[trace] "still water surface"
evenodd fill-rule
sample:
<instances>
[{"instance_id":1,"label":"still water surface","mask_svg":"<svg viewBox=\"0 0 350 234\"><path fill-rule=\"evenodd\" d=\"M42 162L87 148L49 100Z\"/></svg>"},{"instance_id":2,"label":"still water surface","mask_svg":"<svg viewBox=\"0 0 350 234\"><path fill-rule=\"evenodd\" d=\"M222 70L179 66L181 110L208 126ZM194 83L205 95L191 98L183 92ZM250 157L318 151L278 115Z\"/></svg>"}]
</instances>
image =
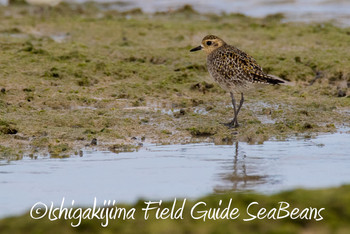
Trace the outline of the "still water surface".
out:
<instances>
[{"instance_id":1,"label":"still water surface","mask_svg":"<svg viewBox=\"0 0 350 234\"><path fill-rule=\"evenodd\" d=\"M119 202L133 202L140 198L151 199L197 198L212 192L219 192L231 190L238 191L252 191L270 193L301 187L306 188L316 188L334 186L350 183L350 133L340 133L320 135L315 139L292 139L285 141L267 141L261 145L251 145L239 142L232 145L217 145L206 143L182 145L146 145L137 152L116 154L110 152L86 151L82 157L77 156L61 159L46 157L41 157L34 159L27 157L17 161L0 161L0 217L22 213L28 210L35 203L39 201L46 203L53 201L58 206L64 196L67 201L75 200L76 205L91 206L95 196L98 201L109 200L115 200Z\"/></svg>"}]
</instances>

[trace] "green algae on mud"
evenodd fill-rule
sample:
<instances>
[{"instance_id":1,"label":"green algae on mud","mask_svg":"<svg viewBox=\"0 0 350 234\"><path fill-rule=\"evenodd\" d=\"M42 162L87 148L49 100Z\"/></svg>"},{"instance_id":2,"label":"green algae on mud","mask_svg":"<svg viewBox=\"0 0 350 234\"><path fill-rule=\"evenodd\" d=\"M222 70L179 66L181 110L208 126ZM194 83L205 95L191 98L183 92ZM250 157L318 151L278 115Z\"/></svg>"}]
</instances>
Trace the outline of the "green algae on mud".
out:
<instances>
[{"instance_id":1,"label":"green algae on mud","mask_svg":"<svg viewBox=\"0 0 350 234\"><path fill-rule=\"evenodd\" d=\"M280 15L257 19L238 14L222 15L200 15L187 7L171 13L148 15L138 11L125 12L101 11L92 4L76 5L61 4L58 8L37 15L27 6L0 7L0 89L0 137L2 156L12 152L32 154L49 153L58 154L68 154L84 147L96 147L107 149L117 145L118 153L126 144L128 149L137 148L144 141L164 144L209 141L221 144L231 143L236 140L260 143L272 137L282 139L294 135L311 136L319 132L335 132L337 127L350 124L349 105L350 65L350 28L337 28L331 24L316 24L282 23ZM246 102L240 114L241 127L237 129L228 129L220 123L230 121L233 114L228 95L210 79L205 66L205 57L202 53L190 54L189 49L198 44L205 34L215 34L252 55L267 72L293 82L294 86L263 86L246 94ZM98 141L97 147L89 144L95 137Z\"/></svg>"},{"instance_id":2,"label":"green algae on mud","mask_svg":"<svg viewBox=\"0 0 350 234\"><path fill-rule=\"evenodd\" d=\"M108 208L129 210L135 208L134 219L122 219L124 213L116 219L110 219L106 228L101 227L101 223L106 224L105 219L97 219L98 216L91 219L83 219L80 225L74 228L70 226L78 224L78 208L64 207L68 212L63 212L59 219L50 221L48 215L50 211L46 210L47 214L43 215L44 209L35 214L35 217L44 217L38 220L30 217L29 213L16 217L10 217L0 220L0 233L45 233L49 232L58 233L66 232L71 233L157 233L347 233L350 228L349 220L350 216L350 185L334 188L311 190L298 189L271 195L265 195L249 193L228 193L211 195L194 200L187 200L184 206L182 219L155 219L155 210L150 210L149 217L146 221L142 209L146 207L145 201L140 200L134 204L125 205L118 203ZM195 219L190 216L192 207L202 202L193 213L195 218L203 216L204 212L213 209L208 217L212 217L214 212L221 213L228 206L231 198L230 211L236 208L240 211L238 218L234 219L223 217L215 219ZM280 202L284 202L284 209L277 215L286 218L275 219L269 214L270 220L266 217L262 219L256 218L250 221L243 221L257 215L258 211L264 207L265 212L261 212L260 217L266 216L272 209L278 210L281 205ZM171 210L175 201L163 201L160 208ZM183 203L183 199L177 199L175 206L175 211L179 209ZM286 217L286 210L290 213L295 208L299 210L291 216ZM323 220L316 221L317 215L314 210L318 211ZM72 219L65 218L70 210ZM290 207L285 208L286 202ZM160 200L151 200L156 203ZM247 212L247 207L252 205ZM60 204L56 204L57 210ZM158 207L154 204L150 207ZM58 210L55 214L58 218ZM277 217L276 211L273 217Z\"/></svg>"}]
</instances>

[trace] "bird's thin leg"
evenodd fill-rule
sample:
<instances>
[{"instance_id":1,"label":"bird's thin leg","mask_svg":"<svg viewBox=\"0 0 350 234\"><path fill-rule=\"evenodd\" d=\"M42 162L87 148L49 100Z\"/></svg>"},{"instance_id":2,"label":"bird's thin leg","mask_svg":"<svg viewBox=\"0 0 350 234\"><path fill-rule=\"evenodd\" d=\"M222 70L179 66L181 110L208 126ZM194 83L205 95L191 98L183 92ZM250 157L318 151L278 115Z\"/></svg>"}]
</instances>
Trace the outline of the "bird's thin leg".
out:
<instances>
[{"instance_id":1,"label":"bird's thin leg","mask_svg":"<svg viewBox=\"0 0 350 234\"><path fill-rule=\"evenodd\" d=\"M236 102L234 96L232 92L230 92L232 104L234 109L234 113L236 117L237 110L236 107Z\"/></svg>"},{"instance_id":2,"label":"bird's thin leg","mask_svg":"<svg viewBox=\"0 0 350 234\"><path fill-rule=\"evenodd\" d=\"M239 106L238 107L237 112L235 112L235 115L234 120L235 122L234 124L237 128L239 124L238 123L238 114L241 109L242 106L244 102L244 97L243 93L241 93L241 97Z\"/></svg>"},{"instance_id":3,"label":"bird's thin leg","mask_svg":"<svg viewBox=\"0 0 350 234\"><path fill-rule=\"evenodd\" d=\"M237 117L237 113L236 102L234 96L232 92L230 92L231 98L232 103L234 111L234 117L232 121L226 124L225 125L229 127L237 127L235 126L237 121L237 119L236 121Z\"/></svg>"}]
</instances>

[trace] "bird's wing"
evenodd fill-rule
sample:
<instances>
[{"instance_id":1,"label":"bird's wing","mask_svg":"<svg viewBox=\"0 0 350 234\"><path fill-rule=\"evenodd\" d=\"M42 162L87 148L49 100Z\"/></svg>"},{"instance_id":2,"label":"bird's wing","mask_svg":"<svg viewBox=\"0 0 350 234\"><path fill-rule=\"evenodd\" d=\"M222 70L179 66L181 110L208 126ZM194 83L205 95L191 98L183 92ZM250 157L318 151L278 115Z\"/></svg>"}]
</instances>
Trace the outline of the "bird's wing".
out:
<instances>
[{"instance_id":1,"label":"bird's wing","mask_svg":"<svg viewBox=\"0 0 350 234\"><path fill-rule=\"evenodd\" d=\"M244 52L236 48L237 47L230 46L228 50L227 47L223 52L225 59L230 62L226 62L222 69L218 68L220 73L224 72L226 77L231 76L231 80L233 74L236 78L240 77L243 79L252 83L267 83L274 84L283 83L283 81L274 78L264 73L261 67L257 63L255 59ZM231 71L234 69L236 72Z\"/></svg>"}]
</instances>

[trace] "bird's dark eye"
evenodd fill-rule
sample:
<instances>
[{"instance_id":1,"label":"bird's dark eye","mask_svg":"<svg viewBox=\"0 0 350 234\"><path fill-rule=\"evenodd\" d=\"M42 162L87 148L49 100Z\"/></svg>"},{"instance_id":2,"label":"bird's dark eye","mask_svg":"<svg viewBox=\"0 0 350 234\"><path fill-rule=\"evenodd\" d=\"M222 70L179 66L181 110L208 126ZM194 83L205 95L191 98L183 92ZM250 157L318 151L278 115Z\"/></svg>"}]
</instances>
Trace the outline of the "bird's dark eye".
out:
<instances>
[{"instance_id":1,"label":"bird's dark eye","mask_svg":"<svg viewBox=\"0 0 350 234\"><path fill-rule=\"evenodd\" d=\"M212 41L208 41L207 40L206 45L210 46L212 43Z\"/></svg>"}]
</instances>

